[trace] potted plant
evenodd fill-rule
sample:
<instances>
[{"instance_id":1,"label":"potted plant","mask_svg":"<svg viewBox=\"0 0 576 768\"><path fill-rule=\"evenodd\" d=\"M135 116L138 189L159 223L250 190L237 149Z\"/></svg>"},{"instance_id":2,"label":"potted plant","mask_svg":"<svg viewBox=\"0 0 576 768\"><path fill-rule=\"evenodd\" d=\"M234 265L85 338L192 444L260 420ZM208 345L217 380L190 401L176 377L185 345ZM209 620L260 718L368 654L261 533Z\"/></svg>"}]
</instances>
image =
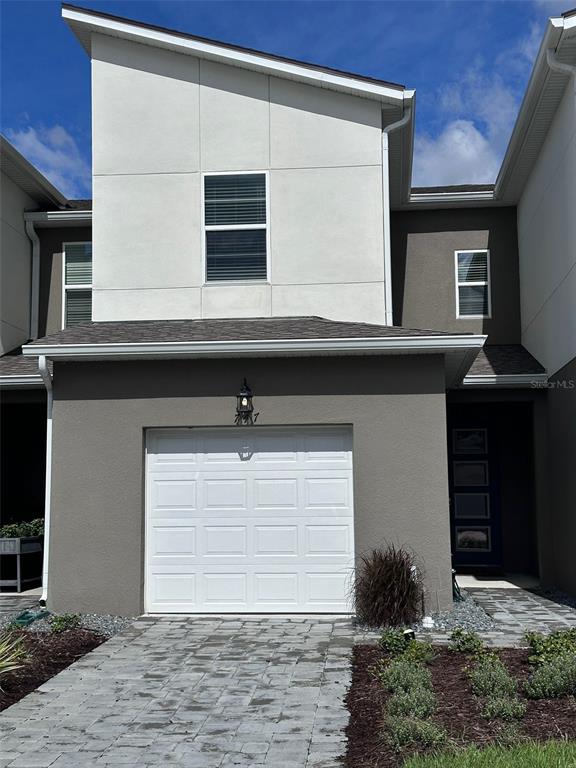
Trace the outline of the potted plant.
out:
<instances>
[{"instance_id":1,"label":"potted plant","mask_svg":"<svg viewBox=\"0 0 576 768\"><path fill-rule=\"evenodd\" d=\"M28 554L41 553L43 549L44 521L41 517L28 522L14 523L0 527L0 556L11 555L16 557L16 579L0 579L0 586L16 586L18 592L22 592L22 584L31 581L36 581L41 578L41 560L38 560L39 566L36 573L26 578L22 578L21 557Z\"/></svg>"}]
</instances>

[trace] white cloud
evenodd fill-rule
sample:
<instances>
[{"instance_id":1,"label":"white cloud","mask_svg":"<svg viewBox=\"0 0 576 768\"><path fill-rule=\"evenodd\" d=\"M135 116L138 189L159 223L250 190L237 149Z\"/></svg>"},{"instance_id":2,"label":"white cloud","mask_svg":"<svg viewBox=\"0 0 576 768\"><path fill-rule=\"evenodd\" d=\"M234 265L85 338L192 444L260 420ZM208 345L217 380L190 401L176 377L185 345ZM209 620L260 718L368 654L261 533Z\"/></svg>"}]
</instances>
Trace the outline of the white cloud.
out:
<instances>
[{"instance_id":1,"label":"white cloud","mask_svg":"<svg viewBox=\"0 0 576 768\"><path fill-rule=\"evenodd\" d=\"M482 62L478 60L457 81L445 84L438 90L437 100L440 113L446 121L437 135L419 134L415 140L414 186L474 183L491 183L495 180L517 114L519 95L498 73L486 74L483 69Z\"/></svg>"},{"instance_id":2,"label":"white cloud","mask_svg":"<svg viewBox=\"0 0 576 768\"><path fill-rule=\"evenodd\" d=\"M77 198L91 195L91 171L89 163L83 156L75 140L67 130L61 125L55 125L49 128L42 127L36 128L30 126L21 130L7 130L7 137L22 154L50 180L63 194L70 198Z\"/></svg>"},{"instance_id":3,"label":"white cloud","mask_svg":"<svg viewBox=\"0 0 576 768\"><path fill-rule=\"evenodd\" d=\"M472 183L490 183L494 181L498 171L500 159L493 146L470 120L455 120L448 123L437 137L421 135L416 137L414 159L414 186L427 186Z\"/></svg>"}]
</instances>

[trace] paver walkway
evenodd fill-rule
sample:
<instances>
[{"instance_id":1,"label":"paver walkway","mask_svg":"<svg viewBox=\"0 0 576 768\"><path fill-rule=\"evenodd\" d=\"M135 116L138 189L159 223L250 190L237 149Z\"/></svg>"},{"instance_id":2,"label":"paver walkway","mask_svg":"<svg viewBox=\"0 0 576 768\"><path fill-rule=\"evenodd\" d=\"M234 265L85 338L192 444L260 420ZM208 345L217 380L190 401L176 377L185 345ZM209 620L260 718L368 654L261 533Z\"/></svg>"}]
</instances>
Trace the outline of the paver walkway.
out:
<instances>
[{"instance_id":1,"label":"paver walkway","mask_svg":"<svg viewBox=\"0 0 576 768\"><path fill-rule=\"evenodd\" d=\"M342 700L349 683L349 654L355 639L351 623L344 618L262 618L142 617L124 634L114 637L0 715L0 765L15 768L46 766L77 768L84 766L180 766L206 768L225 766L276 766L280 768L333 768L344 748L343 730L348 718Z\"/></svg>"},{"instance_id":2,"label":"paver walkway","mask_svg":"<svg viewBox=\"0 0 576 768\"><path fill-rule=\"evenodd\" d=\"M472 597L495 621L502 632L512 634L534 631L544 633L576 627L576 609L567 605L553 601L537 593L520 589L491 589L478 588L466 590Z\"/></svg>"}]
</instances>

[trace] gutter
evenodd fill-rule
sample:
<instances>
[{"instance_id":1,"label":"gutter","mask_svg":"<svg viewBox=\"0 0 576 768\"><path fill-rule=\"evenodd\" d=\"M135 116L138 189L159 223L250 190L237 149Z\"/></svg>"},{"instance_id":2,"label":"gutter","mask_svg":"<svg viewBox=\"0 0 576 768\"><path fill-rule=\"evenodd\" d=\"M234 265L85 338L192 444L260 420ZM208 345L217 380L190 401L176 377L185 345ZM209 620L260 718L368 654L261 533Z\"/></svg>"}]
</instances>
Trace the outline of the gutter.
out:
<instances>
[{"instance_id":1,"label":"gutter","mask_svg":"<svg viewBox=\"0 0 576 768\"><path fill-rule=\"evenodd\" d=\"M32 244L31 286L31 301L30 324L30 337L33 341L38 338L39 326L39 310L40 288L40 242L33 221L27 219L25 214L25 226L26 232Z\"/></svg>"},{"instance_id":2,"label":"gutter","mask_svg":"<svg viewBox=\"0 0 576 768\"><path fill-rule=\"evenodd\" d=\"M546 61L549 68L553 71L565 74L575 79L576 79L576 66L571 65L563 62L558 61L555 52L551 47L546 50Z\"/></svg>"},{"instance_id":3,"label":"gutter","mask_svg":"<svg viewBox=\"0 0 576 768\"><path fill-rule=\"evenodd\" d=\"M523 388L541 388L545 386L548 381L548 375L545 373L535 373L533 374L490 374L468 375L463 378L461 386L468 387L493 387L502 388L506 387Z\"/></svg>"},{"instance_id":4,"label":"gutter","mask_svg":"<svg viewBox=\"0 0 576 768\"><path fill-rule=\"evenodd\" d=\"M75 226L90 226L92 222L92 210L56 210L55 211L25 212L24 217L26 224L30 223L42 228L48 227Z\"/></svg>"},{"instance_id":5,"label":"gutter","mask_svg":"<svg viewBox=\"0 0 576 768\"><path fill-rule=\"evenodd\" d=\"M47 418L46 441L46 462L45 485L45 506L44 529L43 564L42 581L42 594L40 600L41 605L46 605L48 594L48 582L51 512L51 488L52 466L52 435L53 413L53 394L52 381L45 356L40 356L38 362L40 376L45 386L47 394Z\"/></svg>"},{"instance_id":6,"label":"gutter","mask_svg":"<svg viewBox=\"0 0 576 768\"><path fill-rule=\"evenodd\" d=\"M71 344L31 344L23 346L23 354L27 356L44 356L51 359L70 360L116 358L130 359L217 356L227 356L263 354L277 355L288 354L300 355L313 354L387 353L391 354L414 353L438 354L482 348L487 337L483 335L432 335L413 337L378 337L311 339L218 341L140 342L87 343Z\"/></svg>"},{"instance_id":7,"label":"gutter","mask_svg":"<svg viewBox=\"0 0 576 768\"><path fill-rule=\"evenodd\" d=\"M412 114L412 105L408 104L401 119L383 128L382 133L382 193L383 215L383 230L385 297L385 325L393 326L392 281L391 256L390 211L390 181L389 158L389 135L404 126L410 121Z\"/></svg>"},{"instance_id":8,"label":"gutter","mask_svg":"<svg viewBox=\"0 0 576 768\"><path fill-rule=\"evenodd\" d=\"M31 375L0 375L0 389L11 388L36 388L44 386L43 379L38 375L35 374Z\"/></svg>"}]
</instances>

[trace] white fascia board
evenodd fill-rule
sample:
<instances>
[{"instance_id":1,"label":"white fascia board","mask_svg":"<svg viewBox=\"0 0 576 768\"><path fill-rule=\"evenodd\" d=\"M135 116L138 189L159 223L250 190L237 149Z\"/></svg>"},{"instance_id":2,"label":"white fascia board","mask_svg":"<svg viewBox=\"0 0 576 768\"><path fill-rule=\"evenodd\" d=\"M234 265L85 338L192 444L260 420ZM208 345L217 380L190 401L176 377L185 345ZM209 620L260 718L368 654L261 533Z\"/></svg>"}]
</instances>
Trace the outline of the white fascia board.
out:
<instances>
[{"instance_id":1,"label":"white fascia board","mask_svg":"<svg viewBox=\"0 0 576 768\"><path fill-rule=\"evenodd\" d=\"M409 204L437 204L471 202L484 201L490 201L494 200L494 193L491 189L490 191L447 193L410 193L409 200Z\"/></svg>"},{"instance_id":2,"label":"white fascia board","mask_svg":"<svg viewBox=\"0 0 576 768\"><path fill-rule=\"evenodd\" d=\"M534 118L534 111L538 104L550 73L547 63L546 52L549 48L556 49L559 43L564 29L574 26L574 19L550 18L533 66L531 74L505 154L497 178L495 186L495 198L501 198L505 196L506 187L513 172L517 158L521 151Z\"/></svg>"},{"instance_id":3,"label":"white fascia board","mask_svg":"<svg viewBox=\"0 0 576 768\"><path fill-rule=\"evenodd\" d=\"M0 389L12 388L16 388L20 389L25 388L39 388L44 386L42 379L39 374L33 374L29 375L0 375Z\"/></svg>"},{"instance_id":4,"label":"white fascia board","mask_svg":"<svg viewBox=\"0 0 576 768\"><path fill-rule=\"evenodd\" d=\"M525 388L528 387L537 388L548 382L548 375L544 373L536 374L511 374L473 375L465 376L462 382L462 386L471 387L496 387L494 388L511 387Z\"/></svg>"},{"instance_id":5,"label":"white fascia board","mask_svg":"<svg viewBox=\"0 0 576 768\"><path fill-rule=\"evenodd\" d=\"M64 227L81 226L90 226L92 223L92 210L65 210L61 211L25 212L24 219L33 223L36 228Z\"/></svg>"},{"instance_id":6,"label":"white fascia board","mask_svg":"<svg viewBox=\"0 0 576 768\"><path fill-rule=\"evenodd\" d=\"M77 27L84 27L87 32L108 35L150 45L157 45L177 52L217 61L226 64L241 66L268 74L308 82L315 85L349 92L369 98L394 103L401 102L413 92L338 74L333 72L318 70L295 63L280 60L255 52L244 51L210 42L191 38L130 23L122 20L105 18L75 9L63 7L62 18L69 22L73 30Z\"/></svg>"},{"instance_id":7,"label":"white fascia board","mask_svg":"<svg viewBox=\"0 0 576 768\"><path fill-rule=\"evenodd\" d=\"M362 338L225 341L180 342L149 343L145 342L131 343L71 344L36 344L23 346L23 354L27 356L44 356L51 359L70 360L116 358L130 359L191 357L202 356L268 355L346 354L363 353L405 354L414 353L442 354L459 351L480 350L487 337L483 335L464 336L388 337Z\"/></svg>"}]
</instances>

